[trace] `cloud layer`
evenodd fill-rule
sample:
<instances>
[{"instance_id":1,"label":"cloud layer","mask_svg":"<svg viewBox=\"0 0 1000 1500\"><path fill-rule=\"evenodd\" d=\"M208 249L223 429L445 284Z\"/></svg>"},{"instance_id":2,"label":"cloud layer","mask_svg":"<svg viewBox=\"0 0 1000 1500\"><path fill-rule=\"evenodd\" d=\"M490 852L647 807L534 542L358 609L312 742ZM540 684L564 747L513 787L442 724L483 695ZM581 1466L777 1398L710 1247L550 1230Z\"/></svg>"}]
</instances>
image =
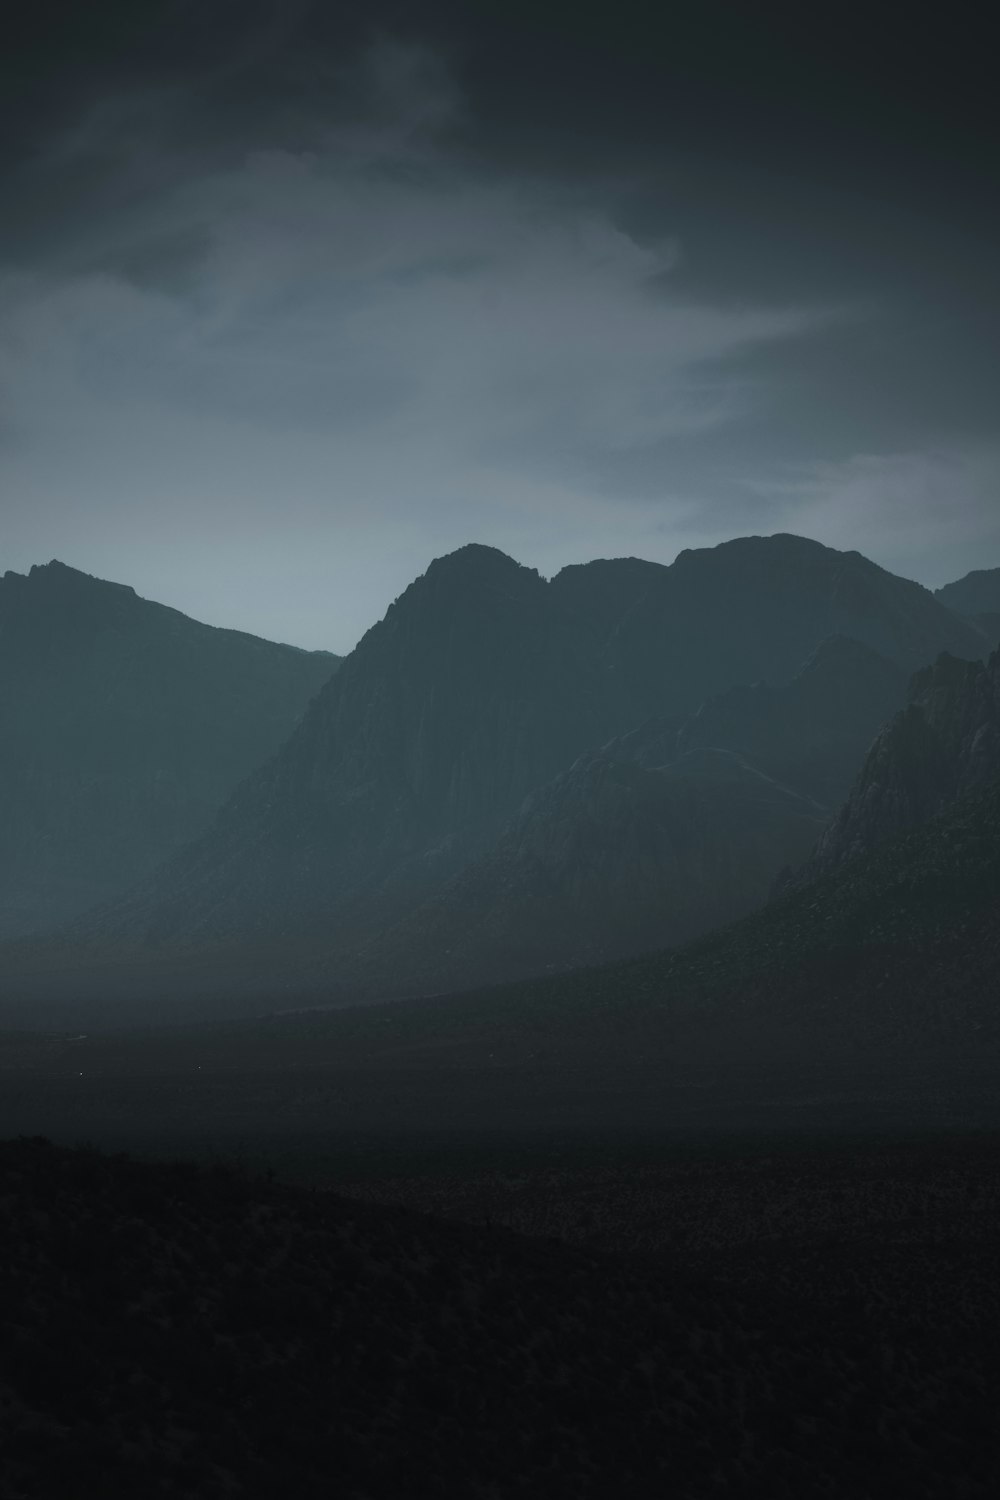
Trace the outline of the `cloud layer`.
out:
<instances>
[{"instance_id":1,"label":"cloud layer","mask_svg":"<svg viewBox=\"0 0 1000 1500\"><path fill-rule=\"evenodd\" d=\"M474 539L492 542L545 572L591 556L636 553L670 559L679 549L770 524L920 563L916 548L896 545L897 527L935 512L935 484L971 497L996 475L989 462L871 454L808 465L791 485L781 471L742 473L738 434L772 419L782 397L773 366L782 349L817 338L855 312L826 302L754 305L681 294L685 226L640 237L625 230L613 186L488 168L456 143L463 105L456 83L432 51L381 41L347 72L330 74L331 110L297 126L298 144L189 156L177 132L184 101L169 92L108 100L48 147L35 172L92 176L95 213L32 265L12 265L0 275L0 490L8 497L3 565L19 567L56 555L210 619L317 646L346 649L432 556ZM975 542L982 527L971 519L963 535Z\"/></svg>"}]
</instances>

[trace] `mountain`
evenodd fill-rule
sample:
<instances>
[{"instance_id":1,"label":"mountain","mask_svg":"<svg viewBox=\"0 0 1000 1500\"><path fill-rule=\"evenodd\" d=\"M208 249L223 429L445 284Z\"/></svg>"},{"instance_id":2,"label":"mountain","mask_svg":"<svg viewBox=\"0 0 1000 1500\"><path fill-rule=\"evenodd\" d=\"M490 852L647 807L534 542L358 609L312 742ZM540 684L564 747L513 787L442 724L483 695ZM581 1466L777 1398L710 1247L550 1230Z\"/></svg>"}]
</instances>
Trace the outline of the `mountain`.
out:
<instances>
[{"instance_id":1,"label":"mountain","mask_svg":"<svg viewBox=\"0 0 1000 1500\"><path fill-rule=\"evenodd\" d=\"M977 616L985 614L1000 614L1000 568L974 570L960 579L935 590L935 599L957 613L968 616Z\"/></svg>"},{"instance_id":2,"label":"mountain","mask_svg":"<svg viewBox=\"0 0 1000 1500\"><path fill-rule=\"evenodd\" d=\"M912 1062L942 1081L951 1069L992 1067L1000 1049L1000 739L997 733L1000 651L986 664L943 658L914 681L913 700L878 737L844 812L879 809L878 789L908 788L908 801L887 795L885 817L864 825L845 815L855 837L840 859L815 863L776 899L740 920L679 947L613 963L490 988L312 1017L314 1047L364 1077L372 1090L404 1062L409 1076L434 1075L434 1109L446 1117L464 1107L478 1069L501 1077L489 1086L492 1110L527 1108L526 1076L550 1090L549 1115L578 1098L590 1098L593 1120L614 1106L616 1123L656 1116L658 1099L693 1068L723 1068L732 1084L751 1090L765 1077L790 1081L826 1071L841 1090L875 1071L900 1087Z\"/></svg>"},{"instance_id":3,"label":"mountain","mask_svg":"<svg viewBox=\"0 0 1000 1500\"><path fill-rule=\"evenodd\" d=\"M951 641L975 655L985 638L919 588L856 556L793 537L772 536L683 555L669 568L629 558L565 570L549 582L491 547L469 546L433 562L348 656L277 757L240 788L203 839L182 853L121 914L120 929L158 939L225 939L266 925L279 932L313 926L350 940L382 928L490 847L524 799L587 751L650 717L695 709L710 691L794 669L836 626L848 621L862 643L874 636L893 661L925 660Z\"/></svg>"},{"instance_id":4,"label":"mountain","mask_svg":"<svg viewBox=\"0 0 1000 1500\"><path fill-rule=\"evenodd\" d=\"M679 942L731 920L763 901L781 864L803 858L827 822L828 810L761 774L746 762L723 751L693 752L671 764L648 770L617 756L612 747L580 757L572 767L530 797L497 844L393 928L371 940L359 956L359 974L381 991L419 992L581 965Z\"/></svg>"},{"instance_id":5,"label":"mountain","mask_svg":"<svg viewBox=\"0 0 1000 1500\"><path fill-rule=\"evenodd\" d=\"M309 1038L309 1055L361 1080L358 1090L397 1106L394 1128L460 1119L484 1129L493 1120L581 1118L593 1128L649 1126L675 1117L672 1090L700 1078L766 1102L821 1077L834 1100L866 1087L905 1089L913 1064L931 1092L958 1068L988 1071L994 1088L1000 1032L1000 771L990 784L950 805L929 822L877 846L736 922L684 946L562 974L390 1004L272 1018L263 1044L271 1063ZM227 1045L240 1045L236 1027Z\"/></svg>"},{"instance_id":6,"label":"mountain","mask_svg":"<svg viewBox=\"0 0 1000 1500\"><path fill-rule=\"evenodd\" d=\"M382 989L426 990L585 964L682 942L739 917L765 901L778 870L801 861L811 851L834 810L842 802L873 738L906 695L904 671L857 642L835 636L819 645L789 684L758 683L711 698L680 728L658 718L586 755L527 799L495 846L397 924L370 941L359 956L358 974Z\"/></svg>"},{"instance_id":7,"label":"mountain","mask_svg":"<svg viewBox=\"0 0 1000 1500\"><path fill-rule=\"evenodd\" d=\"M988 784L1000 774L1000 650L987 661L962 661L943 653L932 666L915 675L911 685L909 704L888 723L873 745L847 802L822 838L814 859L799 878L808 879L814 872L836 867L899 833L922 824L963 795Z\"/></svg>"},{"instance_id":8,"label":"mountain","mask_svg":"<svg viewBox=\"0 0 1000 1500\"><path fill-rule=\"evenodd\" d=\"M527 793L548 780L590 744L603 742L630 713L613 683L603 682L600 665L542 577L492 548L473 545L434 562L365 636L313 704L281 753L239 789L204 838L175 858L129 905L106 919L152 938L225 939L257 928L356 932L401 911L433 882L449 877L490 844Z\"/></svg>"},{"instance_id":9,"label":"mountain","mask_svg":"<svg viewBox=\"0 0 1000 1500\"><path fill-rule=\"evenodd\" d=\"M964 577L935 591L935 598L956 613L966 617L985 634L992 647L1000 644L1000 568L972 571Z\"/></svg>"},{"instance_id":10,"label":"mountain","mask_svg":"<svg viewBox=\"0 0 1000 1500\"><path fill-rule=\"evenodd\" d=\"M640 711L636 721L655 714L690 716L706 698L743 683L789 681L812 650L832 636L848 636L911 673L945 650L968 659L983 655L992 643L977 625L954 614L922 586L890 574L856 552L840 552L804 538L783 535L739 538L714 548L682 552L672 566L655 575L607 639L602 654L607 667L630 685ZM561 588L559 574L552 587Z\"/></svg>"},{"instance_id":11,"label":"mountain","mask_svg":"<svg viewBox=\"0 0 1000 1500\"><path fill-rule=\"evenodd\" d=\"M985 612L972 617L975 624L981 629L992 644L1000 645L1000 612Z\"/></svg>"},{"instance_id":12,"label":"mountain","mask_svg":"<svg viewBox=\"0 0 1000 1500\"><path fill-rule=\"evenodd\" d=\"M789 683L775 685L765 682L741 685L708 699L678 732L677 753L723 747L751 761L760 771L833 809L844 800L874 735L906 698L907 675L901 667L860 642L838 634L823 640Z\"/></svg>"},{"instance_id":13,"label":"mountain","mask_svg":"<svg viewBox=\"0 0 1000 1500\"><path fill-rule=\"evenodd\" d=\"M202 625L167 607L141 599L128 586L102 581L54 561L22 575L8 571L0 581L0 937L26 934L64 921L135 882L203 830L240 781L277 749L338 663L333 655L274 644L242 633Z\"/></svg>"}]
</instances>

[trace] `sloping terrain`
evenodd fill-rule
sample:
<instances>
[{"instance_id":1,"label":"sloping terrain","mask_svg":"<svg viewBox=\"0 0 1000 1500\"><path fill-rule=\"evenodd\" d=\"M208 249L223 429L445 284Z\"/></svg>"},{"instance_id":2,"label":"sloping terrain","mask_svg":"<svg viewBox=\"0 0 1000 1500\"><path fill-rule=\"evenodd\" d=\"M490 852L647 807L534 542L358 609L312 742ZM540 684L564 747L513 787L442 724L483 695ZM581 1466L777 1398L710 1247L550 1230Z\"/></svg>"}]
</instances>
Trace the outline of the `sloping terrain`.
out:
<instances>
[{"instance_id":1,"label":"sloping terrain","mask_svg":"<svg viewBox=\"0 0 1000 1500\"><path fill-rule=\"evenodd\" d=\"M850 785L876 732L905 698L904 672L857 642L835 637L821 644L789 685L759 683L711 699L679 730L657 719L581 758L548 785L528 797L495 846L394 927L371 940L345 970L383 993L415 993L593 963L680 943L742 916L766 900L779 870L806 859Z\"/></svg>"},{"instance_id":2,"label":"sloping terrain","mask_svg":"<svg viewBox=\"0 0 1000 1500\"><path fill-rule=\"evenodd\" d=\"M677 753L721 747L736 753L777 781L811 797L832 810L844 801L875 735L906 700L907 675L902 668L856 640L835 635L822 642L788 683L759 682L741 685L707 700L681 728L677 741Z\"/></svg>"},{"instance_id":3,"label":"sloping terrain","mask_svg":"<svg viewBox=\"0 0 1000 1500\"><path fill-rule=\"evenodd\" d=\"M674 1263L641 1264L244 1178L219 1168L141 1163L24 1139L0 1145L0 1211L4 1219L0 1408L4 1429L0 1482L4 1494L50 1500L79 1496L329 1496L332 1483L345 1500L390 1500L417 1492L434 1500L672 1495L688 1500L731 1493L794 1500L835 1493L869 1500L902 1492L919 1500L993 1495L1000 1475L995 1429L997 1312L985 1298L960 1346L914 1306L907 1316L858 1296L809 1303L713 1283Z\"/></svg>"},{"instance_id":4,"label":"sloping terrain","mask_svg":"<svg viewBox=\"0 0 1000 1500\"><path fill-rule=\"evenodd\" d=\"M171 609L136 597L134 591L53 562L24 576L9 572L0 579L0 939L52 928L134 883L203 831L236 786L279 747L338 663L335 658L200 624Z\"/></svg>"},{"instance_id":5,"label":"sloping terrain","mask_svg":"<svg viewBox=\"0 0 1000 1500\"><path fill-rule=\"evenodd\" d=\"M391 930L372 940L358 956L358 975L383 993L427 991L592 963L681 942L734 919L765 900L781 865L804 858L825 826L829 810L765 776L738 756L718 750L691 753L668 765L648 770L608 753L588 754L530 799L494 848Z\"/></svg>"},{"instance_id":6,"label":"sloping terrain","mask_svg":"<svg viewBox=\"0 0 1000 1500\"><path fill-rule=\"evenodd\" d=\"M1000 613L1000 568L973 571L963 577L935 591L935 598L950 609L960 614L972 617Z\"/></svg>"},{"instance_id":7,"label":"sloping terrain","mask_svg":"<svg viewBox=\"0 0 1000 1500\"><path fill-rule=\"evenodd\" d=\"M909 704L888 723L871 748L848 800L821 840L815 855L798 879L807 880L817 872L836 867L897 834L927 821L966 793L988 784L1000 774L1000 654L997 650L986 663L957 660L945 654L912 680Z\"/></svg>"}]
</instances>

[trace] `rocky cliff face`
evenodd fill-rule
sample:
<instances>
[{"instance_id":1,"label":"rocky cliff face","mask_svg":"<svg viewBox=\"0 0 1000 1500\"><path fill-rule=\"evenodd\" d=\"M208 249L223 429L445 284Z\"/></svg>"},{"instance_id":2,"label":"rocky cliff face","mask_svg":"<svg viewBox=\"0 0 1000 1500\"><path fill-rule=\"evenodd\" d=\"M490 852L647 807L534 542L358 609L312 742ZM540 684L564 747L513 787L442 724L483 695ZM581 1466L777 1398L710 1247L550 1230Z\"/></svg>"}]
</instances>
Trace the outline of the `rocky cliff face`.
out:
<instances>
[{"instance_id":1,"label":"rocky cliff face","mask_svg":"<svg viewBox=\"0 0 1000 1500\"><path fill-rule=\"evenodd\" d=\"M890 721L873 745L846 804L822 838L813 860L802 874L803 879L838 866L900 834L921 825L966 794L1000 777L1000 652L995 652L988 662L959 660L943 653L933 665L918 673L912 680L909 704Z\"/></svg>"},{"instance_id":2,"label":"rocky cliff face","mask_svg":"<svg viewBox=\"0 0 1000 1500\"><path fill-rule=\"evenodd\" d=\"M7 572L0 581L0 937L20 935L61 922L131 884L201 832L241 780L277 749L338 662L328 653L312 653L196 623L174 610L138 598L130 587L104 582L53 561L25 576Z\"/></svg>"}]
</instances>

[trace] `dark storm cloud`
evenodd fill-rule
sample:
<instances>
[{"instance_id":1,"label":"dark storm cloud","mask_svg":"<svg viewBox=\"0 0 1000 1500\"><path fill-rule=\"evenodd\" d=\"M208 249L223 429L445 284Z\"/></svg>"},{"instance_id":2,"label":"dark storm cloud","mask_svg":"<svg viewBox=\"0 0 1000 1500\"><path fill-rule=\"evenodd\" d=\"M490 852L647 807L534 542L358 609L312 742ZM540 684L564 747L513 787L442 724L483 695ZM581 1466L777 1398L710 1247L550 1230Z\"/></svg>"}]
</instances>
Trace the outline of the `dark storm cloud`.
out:
<instances>
[{"instance_id":1,"label":"dark storm cloud","mask_svg":"<svg viewBox=\"0 0 1000 1500\"><path fill-rule=\"evenodd\" d=\"M803 69L794 34L783 52L738 22L723 42L681 7L675 35L644 46L626 5L605 40L543 8L528 28L485 6L473 33L464 8L386 9L373 26L340 7L154 7L144 29L131 12L107 10L109 44L51 56L19 100L23 150L7 176L11 214L0 281L0 479L5 499L5 567L56 555L210 618L317 645L345 648L431 556L472 539L494 542L545 571L591 555L630 552L662 557L742 531L800 529L938 583L996 544L995 349L984 331L994 276L982 210L963 199L947 223L909 191L910 147L888 129L862 162L849 142L871 130L881 106L862 90L847 128L834 129L835 68ZM896 195L871 193L886 160L897 164ZM941 139L963 143L977 117L972 108ZM914 80L885 94L908 119ZM854 150L855 188L843 179Z\"/></svg>"}]
</instances>

